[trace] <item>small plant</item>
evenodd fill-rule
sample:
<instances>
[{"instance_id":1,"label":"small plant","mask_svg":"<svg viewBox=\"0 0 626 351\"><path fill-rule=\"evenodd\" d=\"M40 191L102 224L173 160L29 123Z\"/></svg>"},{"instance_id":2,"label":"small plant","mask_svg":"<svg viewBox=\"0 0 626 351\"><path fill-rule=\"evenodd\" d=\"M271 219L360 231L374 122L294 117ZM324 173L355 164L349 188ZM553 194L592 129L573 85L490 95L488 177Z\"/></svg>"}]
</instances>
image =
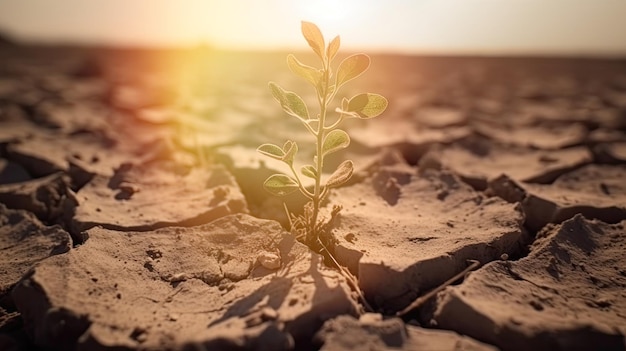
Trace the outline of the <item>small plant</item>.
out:
<instances>
[{"instance_id":1,"label":"small plant","mask_svg":"<svg viewBox=\"0 0 626 351\"><path fill-rule=\"evenodd\" d=\"M291 53L287 58L288 66L292 72L304 79L314 87L316 91L319 110L315 115L311 115L306 104L298 94L285 90L272 81L268 84L273 96L279 103L285 112L301 121L304 126L313 137L315 144L315 153L312 164L304 164L299 170L302 176L314 179L313 190L306 189L294 165L294 161L299 147L293 140L287 140L282 147L272 144L263 144L256 149L262 154L281 161L289 166L292 175L282 174L271 175L264 183L264 188L274 195L283 196L299 190L309 201L305 206L303 215L299 216L287 213L293 231L311 247L318 246L320 235L326 228L326 223L319 219L320 205L329 193L331 188L340 186L348 181L352 176L354 167L351 160L344 160L323 183L322 179L325 157L348 146L351 141L346 131L338 128L344 119L349 118L369 119L378 116L386 109L388 102L383 96L371 93L362 93L350 98L342 98L340 105L334 110L338 115L331 120L328 111L339 90L347 83L360 75L367 70L370 64L370 57L362 53L352 55L342 60L335 72L330 65L336 56L340 45L340 37L336 36L326 47L323 35L315 24L303 21L301 27L303 36L323 65L319 69L303 64ZM333 210L330 221L340 211L338 207Z\"/></svg>"}]
</instances>

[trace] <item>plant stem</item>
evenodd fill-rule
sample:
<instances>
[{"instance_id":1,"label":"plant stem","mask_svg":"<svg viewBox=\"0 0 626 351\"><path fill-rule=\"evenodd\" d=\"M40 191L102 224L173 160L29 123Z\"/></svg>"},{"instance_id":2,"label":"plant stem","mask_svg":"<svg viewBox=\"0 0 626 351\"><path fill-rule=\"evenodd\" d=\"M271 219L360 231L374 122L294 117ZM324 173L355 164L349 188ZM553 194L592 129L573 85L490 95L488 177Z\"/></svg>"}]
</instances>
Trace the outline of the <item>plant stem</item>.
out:
<instances>
[{"instance_id":1,"label":"plant stem","mask_svg":"<svg viewBox=\"0 0 626 351\"><path fill-rule=\"evenodd\" d=\"M310 229L312 237L308 238L310 243L315 243L318 239L319 233L316 232L316 226L319 213L320 203L322 190L321 187L321 181L323 166L323 156L322 152L323 142L326 133L325 126L326 113L327 107L329 72L329 62L327 58L324 58L323 63L323 84L321 88L322 91L318 91L318 98L320 106L320 112L316 137L316 163L317 176L315 180L315 184L313 198L313 211L310 225Z\"/></svg>"},{"instance_id":2,"label":"plant stem","mask_svg":"<svg viewBox=\"0 0 626 351\"><path fill-rule=\"evenodd\" d=\"M299 177L297 172L296 171L293 166L293 164L289 165L290 169L296 180L300 190L302 194L306 197L310 199L313 199L313 194L310 193L302 184L303 184Z\"/></svg>"}]
</instances>

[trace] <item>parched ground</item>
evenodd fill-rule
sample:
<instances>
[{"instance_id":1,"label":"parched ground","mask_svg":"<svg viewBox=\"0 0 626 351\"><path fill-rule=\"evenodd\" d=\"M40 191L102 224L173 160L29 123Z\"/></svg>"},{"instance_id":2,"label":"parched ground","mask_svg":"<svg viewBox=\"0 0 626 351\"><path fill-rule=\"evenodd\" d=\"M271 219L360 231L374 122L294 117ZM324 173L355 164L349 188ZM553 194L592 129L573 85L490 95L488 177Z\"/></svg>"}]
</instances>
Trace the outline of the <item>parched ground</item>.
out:
<instances>
[{"instance_id":1,"label":"parched ground","mask_svg":"<svg viewBox=\"0 0 626 351\"><path fill-rule=\"evenodd\" d=\"M327 217L334 204L344 207L332 225L334 258L355 276L365 304L344 274L289 234L283 203L297 214L305 203L297 193L278 199L262 190L264 178L284 168L254 151L261 143L299 142L298 166L312 161L313 141L298 121L283 114L266 87L270 79L314 102L313 89L288 72L284 53L217 52L206 48L172 51L18 46L0 42L0 298L0 350L622 350L626 349L626 60L518 58L425 57L373 55L370 71L345 87L345 96L367 91L383 94L390 100L384 116L368 121L346 120L351 146L328 157L327 172L346 158L355 161L355 173L350 182L332 191L322 210ZM480 266L411 310L406 307L477 261ZM313 57L301 54L302 61L314 65Z\"/></svg>"}]
</instances>

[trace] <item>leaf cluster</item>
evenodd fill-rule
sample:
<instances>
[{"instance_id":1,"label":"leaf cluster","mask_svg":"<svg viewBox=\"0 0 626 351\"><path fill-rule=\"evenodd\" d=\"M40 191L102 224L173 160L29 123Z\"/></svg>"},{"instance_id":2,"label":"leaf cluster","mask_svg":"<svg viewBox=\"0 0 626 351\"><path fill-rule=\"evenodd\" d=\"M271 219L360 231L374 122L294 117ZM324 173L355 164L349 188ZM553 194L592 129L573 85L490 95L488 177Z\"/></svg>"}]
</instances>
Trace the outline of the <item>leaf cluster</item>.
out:
<instances>
[{"instance_id":1,"label":"leaf cluster","mask_svg":"<svg viewBox=\"0 0 626 351\"><path fill-rule=\"evenodd\" d=\"M349 146L350 138L347 132L338 128L342 121L347 118L369 119L378 116L386 109L388 102L382 95L371 93L362 93L349 98L343 98L334 111L337 115L332 123L328 122L327 109L343 86L365 72L370 67L370 59L368 55L361 53L351 55L342 60L334 71L332 65L340 46L340 37L336 36L326 45L323 35L315 24L303 21L301 25L302 34L313 51L320 60L322 66L318 68L304 64L291 54L287 58L287 65L291 71L314 87L318 101L319 113L311 114L307 105L297 93L285 90L273 81L268 84L273 97L287 114L298 119L315 139L316 151L313 163L301 166L298 173L293 164L298 151L298 146L293 140L288 140L281 146L273 144L264 144L258 147L257 151L266 156L283 162L290 167L292 174L273 174L264 183L264 188L274 195L283 196L298 190L313 202L314 209L313 222L317 214L318 205L331 188L340 186L348 181L352 175L354 167L352 160L343 161L322 184L321 180L325 157ZM316 184L313 190L305 188L300 179L300 175L314 179Z\"/></svg>"}]
</instances>

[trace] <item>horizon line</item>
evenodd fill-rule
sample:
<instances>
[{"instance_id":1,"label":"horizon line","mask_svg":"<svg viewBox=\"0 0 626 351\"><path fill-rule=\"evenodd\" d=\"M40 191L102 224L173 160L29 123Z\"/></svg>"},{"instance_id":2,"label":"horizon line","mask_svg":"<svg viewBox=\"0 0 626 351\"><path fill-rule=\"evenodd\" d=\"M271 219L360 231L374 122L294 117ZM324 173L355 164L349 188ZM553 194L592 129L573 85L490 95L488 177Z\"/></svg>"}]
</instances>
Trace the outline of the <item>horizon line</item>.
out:
<instances>
[{"instance_id":1,"label":"horizon line","mask_svg":"<svg viewBox=\"0 0 626 351\"><path fill-rule=\"evenodd\" d=\"M605 59L626 59L626 50L555 49L544 48L540 49L519 49L515 48L503 49L438 48L386 47L353 47L349 46L344 49L344 53L363 52L372 55L438 56L479 57L499 57L562 58ZM6 32L0 30L0 38L6 38L10 44L25 47L61 47L114 50L144 50L148 51L189 50L207 49L212 51L231 52L257 52L261 53L282 52L296 52L301 53L308 50L306 46L273 46L217 45L201 41L194 43L148 43L101 41L48 39L44 40L29 40L17 39L11 36L3 36Z\"/></svg>"},{"instance_id":2,"label":"horizon line","mask_svg":"<svg viewBox=\"0 0 626 351\"><path fill-rule=\"evenodd\" d=\"M21 46L95 48L117 50L189 50L203 48L217 51L232 52L302 52L308 50L307 45L270 45L265 47L252 45L248 46L242 44L226 45L215 44L202 40L193 40L177 43L138 41L100 40L64 39L47 39L21 38L5 28L0 28L0 39L5 39L8 43ZM349 53L362 52L374 55L441 56L478 57L525 57L568 58L611 59L626 59L626 50L612 49L593 50L580 48L572 49L530 48L526 49L518 48L452 48L402 47L393 46L363 47L346 45L343 51Z\"/></svg>"}]
</instances>

